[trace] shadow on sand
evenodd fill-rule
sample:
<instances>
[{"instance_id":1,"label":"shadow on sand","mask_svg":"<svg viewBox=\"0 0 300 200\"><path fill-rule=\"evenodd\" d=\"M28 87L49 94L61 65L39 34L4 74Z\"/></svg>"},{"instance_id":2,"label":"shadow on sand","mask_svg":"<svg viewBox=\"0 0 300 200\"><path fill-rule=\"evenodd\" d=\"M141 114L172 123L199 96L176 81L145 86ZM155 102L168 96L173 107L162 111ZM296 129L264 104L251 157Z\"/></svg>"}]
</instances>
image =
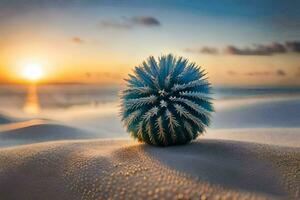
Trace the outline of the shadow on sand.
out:
<instances>
[{"instance_id":1,"label":"shadow on sand","mask_svg":"<svg viewBox=\"0 0 300 200\"><path fill-rule=\"evenodd\" d=\"M279 174L270 164L265 161L258 159L254 152L251 151L251 148L255 148L255 144L251 143L237 142L217 140L203 140L192 143L188 145L176 146L165 148L158 148L145 145L141 148L152 157L157 159L166 166L172 169L178 170L192 177L197 177L199 180L217 184L225 188L244 190L254 192L270 194L276 196L280 196L285 195L279 183Z\"/></svg>"}]
</instances>

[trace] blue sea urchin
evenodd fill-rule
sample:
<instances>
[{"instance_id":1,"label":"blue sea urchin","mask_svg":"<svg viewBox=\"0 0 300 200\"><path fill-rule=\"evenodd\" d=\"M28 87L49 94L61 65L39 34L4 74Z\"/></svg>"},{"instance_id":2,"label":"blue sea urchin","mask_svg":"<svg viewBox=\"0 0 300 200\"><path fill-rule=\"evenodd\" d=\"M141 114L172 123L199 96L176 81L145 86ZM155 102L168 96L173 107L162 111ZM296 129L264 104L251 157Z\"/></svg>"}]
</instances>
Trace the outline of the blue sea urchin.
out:
<instances>
[{"instance_id":1,"label":"blue sea urchin","mask_svg":"<svg viewBox=\"0 0 300 200\"><path fill-rule=\"evenodd\" d=\"M194 63L189 63L188 60L181 57L176 57L171 54L160 57L157 62L153 56L149 57L147 61L142 63L139 67L135 67L133 75L129 74L126 87L121 94L121 115L128 132L135 138L139 140L153 145L164 146L187 143L192 140L205 131L205 127L209 125L211 114L213 107L209 96L211 88L203 70Z\"/></svg>"}]
</instances>

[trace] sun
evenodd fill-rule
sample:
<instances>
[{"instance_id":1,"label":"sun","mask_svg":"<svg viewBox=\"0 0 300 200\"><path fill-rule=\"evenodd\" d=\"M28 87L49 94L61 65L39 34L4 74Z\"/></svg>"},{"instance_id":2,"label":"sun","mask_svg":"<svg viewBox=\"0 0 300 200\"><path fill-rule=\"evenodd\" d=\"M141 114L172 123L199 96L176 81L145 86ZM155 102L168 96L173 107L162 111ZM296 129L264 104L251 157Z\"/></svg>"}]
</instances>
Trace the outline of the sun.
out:
<instances>
[{"instance_id":1,"label":"sun","mask_svg":"<svg viewBox=\"0 0 300 200\"><path fill-rule=\"evenodd\" d=\"M24 78L30 81L34 81L33 82L37 81L41 79L43 75L43 72L42 65L38 63L28 63L23 66L22 75Z\"/></svg>"}]
</instances>

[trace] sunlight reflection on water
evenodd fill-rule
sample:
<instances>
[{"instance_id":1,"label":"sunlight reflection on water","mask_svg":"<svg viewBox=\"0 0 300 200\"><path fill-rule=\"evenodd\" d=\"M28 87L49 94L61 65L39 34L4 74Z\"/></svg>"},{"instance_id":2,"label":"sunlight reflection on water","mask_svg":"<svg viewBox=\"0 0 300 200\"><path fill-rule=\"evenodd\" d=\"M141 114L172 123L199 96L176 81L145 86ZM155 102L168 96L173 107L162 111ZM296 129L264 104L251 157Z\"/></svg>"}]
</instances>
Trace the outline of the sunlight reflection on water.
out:
<instances>
[{"instance_id":1,"label":"sunlight reflection on water","mask_svg":"<svg viewBox=\"0 0 300 200\"><path fill-rule=\"evenodd\" d=\"M32 84L28 86L28 91L26 101L23 107L23 111L26 113L31 114L36 114L40 113L41 109L37 92L37 86L36 84Z\"/></svg>"}]
</instances>

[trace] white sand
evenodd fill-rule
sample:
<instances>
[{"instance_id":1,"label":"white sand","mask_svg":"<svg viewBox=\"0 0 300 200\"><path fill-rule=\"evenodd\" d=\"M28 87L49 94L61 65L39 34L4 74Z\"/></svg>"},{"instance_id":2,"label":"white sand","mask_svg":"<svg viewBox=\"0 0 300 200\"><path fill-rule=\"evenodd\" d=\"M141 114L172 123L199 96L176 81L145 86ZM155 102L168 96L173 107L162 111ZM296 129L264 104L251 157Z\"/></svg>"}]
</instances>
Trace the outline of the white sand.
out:
<instances>
[{"instance_id":1,"label":"white sand","mask_svg":"<svg viewBox=\"0 0 300 200\"><path fill-rule=\"evenodd\" d=\"M79 130L79 129L59 124L58 123L44 120L31 120L27 121L5 124L0 126L0 147L6 147L25 144L30 144L34 143L52 141L72 139L89 139L97 137L89 132Z\"/></svg>"},{"instance_id":2,"label":"white sand","mask_svg":"<svg viewBox=\"0 0 300 200\"><path fill-rule=\"evenodd\" d=\"M187 145L164 148L160 148L134 143L129 140L95 140L54 142L26 145L17 147L3 148L0 152L0 199L124 199L187 199L191 198L228 199L236 198L241 199L280 199L284 197L299 197L299 191L300 149L220 140L211 140L203 139ZM43 126L38 130L43 131L58 130ZM34 137L33 133L30 137Z\"/></svg>"}]
</instances>

